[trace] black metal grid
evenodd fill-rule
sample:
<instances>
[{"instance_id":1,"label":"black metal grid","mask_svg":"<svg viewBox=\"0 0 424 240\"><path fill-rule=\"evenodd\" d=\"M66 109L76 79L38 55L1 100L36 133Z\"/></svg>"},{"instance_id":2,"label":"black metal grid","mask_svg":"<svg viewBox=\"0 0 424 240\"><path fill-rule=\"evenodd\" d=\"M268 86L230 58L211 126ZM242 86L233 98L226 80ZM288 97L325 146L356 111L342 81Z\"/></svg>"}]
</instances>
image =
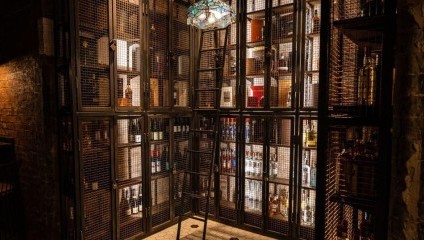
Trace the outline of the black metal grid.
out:
<instances>
[{"instance_id":1,"label":"black metal grid","mask_svg":"<svg viewBox=\"0 0 424 240\"><path fill-rule=\"evenodd\" d=\"M250 117L244 119L245 137L245 152L244 167L245 171L244 200L244 221L246 224L258 227L262 227L263 223L262 215L263 211L262 206L263 201L262 197L263 187L263 183L262 179L264 170L264 152L265 128L265 119L258 117Z\"/></svg>"},{"instance_id":2,"label":"black metal grid","mask_svg":"<svg viewBox=\"0 0 424 240\"><path fill-rule=\"evenodd\" d=\"M292 83L293 73L295 65L293 61L293 47L294 25L294 20L295 22L293 5L287 1L282 1L278 2L274 1L273 4L274 9L272 17L271 31L272 49L273 56L272 57L271 70L272 76L270 80L270 106L278 108L288 108L292 107Z\"/></svg>"},{"instance_id":3,"label":"black metal grid","mask_svg":"<svg viewBox=\"0 0 424 240\"><path fill-rule=\"evenodd\" d=\"M288 235L289 229L289 221L288 223L289 211L290 198L289 191L289 185L272 183L269 183L269 195L267 200L268 202L268 230L276 232L280 234Z\"/></svg>"},{"instance_id":4,"label":"black metal grid","mask_svg":"<svg viewBox=\"0 0 424 240\"><path fill-rule=\"evenodd\" d=\"M149 2L150 45L149 43L150 53L150 107L164 107L171 106L169 93L170 89L169 80L169 67L168 54L169 50L168 45L168 30L169 26L168 21L168 1L162 0L157 0Z\"/></svg>"},{"instance_id":5,"label":"black metal grid","mask_svg":"<svg viewBox=\"0 0 424 240\"><path fill-rule=\"evenodd\" d=\"M238 95L237 91L237 78L236 80L237 72L237 64L236 49L238 41L237 40L237 24L233 22L228 28L227 48L224 54L225 54L224 73L224 77L222 83L222 89L220 103L220 108L235 108L237 105L237 99ZM236 13L237 11L237 1L232 0L231 6ZM226 1L227 3L230 1Z\"/></svg>"},{"instance_id":6,"label":"black metal grid","mask_svg":"<svg viewBox=\"0 0 424 240\"><path fill-rule=\"evenodd\" d=\"M108 1L104 0L90 0L88 1L79 1L79 8L78 12L79 22L79 46L80 86L81 107L107 107L111 106L110 99L109 60L109 44L110 40L108 36Z\"/></svg>"},{"instance_id":7,"label":"black metal grid","mask_svg":"<svg viewBox=\"0 0 424 240\"><path fill-rule=\"evenodd\" d=\"M237 196L237 189L235 176L237 171L238 163L238 157L236 141L237 137L237 127L238 119L234 117L220 117L221 132L221 136L219 157L220 175L219 179L220 207L220 216L229 219L236 220L237 216L236 210Z\"/></svg>"},{"instance_id":8,"label":"black metal grid","mask_svg":"<svg viewBox=\"0 0 424 240\"><path fill-rule=\"evenodd\" d=\"M106 120L85 120L80 122L81 142L82 183L83 199L83 214L84 218L83 225L83 231L86 239L112 239L112 200L111 177L111 172L110 167L111 163L110 144L110 122Z\"/></svg>"},{"instance_id":9,"label":"black metal grid","mask_svg":"<svg viewBox=\"0 0 424 240\"><path fill-rule=\"evenodd\" d=\"M144 231L143 226L143 194L142 183L118 189L118 206L119 211L118 214L119 224L119 239L127 239L130 237L135 236L140 234Z\"/></svg>"},{"instance_id":10,"label":"black metal grid","mask_svg":"<svg viewBox=\"0 0 424 240\"><path fill-rule=\"evenodd\" d=\"M149 154L150 156L151 182L151 195L152 226L154 227L170 220L171 193L170 192L170 148L169 144L170 130L170 118L155 117L150 119L150 150Z\"/></svg>"},{"instance_id":11,"label":"black metal grid","mask_svg":"<svg viewBox=\"0 0 424 240\"><path fill-rule=\"evenodd\" d=\"M214 161L211 154L198 154L198 157L193 158L194 163L198 168L199 172L205 173L209 173L211 165ZM198 143L199 145L199 151L207 152L211 153L214 151L213 147L213 143L215 139L214 134L210 133L206 133L200 135ZM201 115L199 118L199 123L200 129L209 130L213 130L216 123L215 122L213 117L205 115ZM215 182L214 176L212 173L211 182L211 188L209 204L209 214L214 215L216 214L215 209L215 200L214 202L215 195L214 181ZM207 177L203 176L198 178L198 190L200 194L206 196L207 188ZM206 210L206 199L201 197L199 209L203 214Z\"/></svg>"},{"instance_id":12,"label":"black metal grid","mask_svg":"<svg viewBox=\"0 0 424 240\"><path fill-rule=\"evenodd\" d=\"M175 44L173 50L173 56L175 56L173 72L174 73L173 92L173 101L171 105L181 107L186 107L190 106L190 70L191 66L190 55L190 27L186 23L186 15L187 7L181 4L175 4L173 10L173 37Z\"/></svg>"}]
</instances>

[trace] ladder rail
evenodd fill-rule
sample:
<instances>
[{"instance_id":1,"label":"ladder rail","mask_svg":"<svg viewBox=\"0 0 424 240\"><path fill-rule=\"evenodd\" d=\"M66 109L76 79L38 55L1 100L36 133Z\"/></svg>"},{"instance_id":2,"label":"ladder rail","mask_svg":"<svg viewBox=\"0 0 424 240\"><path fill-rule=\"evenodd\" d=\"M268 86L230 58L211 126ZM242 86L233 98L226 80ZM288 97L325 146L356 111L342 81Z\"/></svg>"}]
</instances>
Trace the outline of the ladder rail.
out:
<instances>
[{"instance_id":1,"label":"ladder rail","mask_svg":"<svg viewBox=\"0 0 424 240\"><path fill-rule=\"evenodd\" d=\"M218 164L219 167L219 156L218 152L221 135L221 128L219 123L221 91L222 87L223 71L225 64L225 58L227 49L228 33L229 25L226 28L213 30L213 40L214 44L213 49L218 53L214 55L215 61L214 68L209 70L215 72L215 88L219 90L214 91L214 108L215 110L211 118L214 122L213 130L207 129L195 129L196 125L195 121L192 121L190 125L190 130L193 134L190 135L189 144L189 149L193 149L194 144L196 143L195 139L200 140L201 133L207 132L206 135L206 139L213 135L212 147L210 149L211 153L207 181L207 187L205 196L206 200L206 203L203 223L204 221L203 234L202 239L206 239L207 222L209 215L209 209L212 187L212 179ZM193 182L195 179L194 174L196 170L192 164L194 158L198 156L200 160L202 154L207 154L203 151L200 151L200 146L197 146L198 150L187 150L186 167L187 168L184 172L182 188L182 193L180 201L183 208L186 197L200 199L200 196L196 196L195 194L185 194L186 188L189 181ZM201 71L208 71L200 68L203 50L204 34L212 31L210 30L201 30L199 50L199 54L196 67L197 71L196 77L199 82ZM195 90L193 98L193 119L199 119L200 111L203 109L199 107L199 91ZM185 214L184 209L180 213L178 219L177 240L180 239L182 221ZM224 42L222 48L220 45L220 31L224 31ZM199 165L198 176L205 175L200 173L200 167ZM188 180L186 176L190 174L190 178ZM193 219L201 220L198 217ZM193 186L187 186L190 188Z\"/></svg>"}]
</instances>

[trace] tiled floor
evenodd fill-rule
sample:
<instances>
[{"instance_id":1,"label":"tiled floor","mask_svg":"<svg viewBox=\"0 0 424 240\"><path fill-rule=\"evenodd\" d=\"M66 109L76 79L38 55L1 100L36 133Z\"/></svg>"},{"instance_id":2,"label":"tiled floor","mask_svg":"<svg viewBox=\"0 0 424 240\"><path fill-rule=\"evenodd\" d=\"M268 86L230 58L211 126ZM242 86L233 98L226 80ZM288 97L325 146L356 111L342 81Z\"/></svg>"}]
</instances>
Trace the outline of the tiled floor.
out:
<instances>
[{"instance_id":1,"label":"tiled floor","mask_svg":"<svg viewBox=\"0 0 424 240\"><path fill-rule=\"evenodd\" d=\"M240 240L273 240L274 238L267 237L247 231L232 227L210 220L208 220L208 224L207 233L206 239L215 240L229 240L233 238L233 240L239 239ZM202 238L203 223L199 221L192 219L188 219L182 222L182 226L180 239L185 240L197 240ZM177 224L146 238L145 240L171 240L176 239ZM191 228L191 225L198 225L198 228Z\"/></svg>"}]
</instances>

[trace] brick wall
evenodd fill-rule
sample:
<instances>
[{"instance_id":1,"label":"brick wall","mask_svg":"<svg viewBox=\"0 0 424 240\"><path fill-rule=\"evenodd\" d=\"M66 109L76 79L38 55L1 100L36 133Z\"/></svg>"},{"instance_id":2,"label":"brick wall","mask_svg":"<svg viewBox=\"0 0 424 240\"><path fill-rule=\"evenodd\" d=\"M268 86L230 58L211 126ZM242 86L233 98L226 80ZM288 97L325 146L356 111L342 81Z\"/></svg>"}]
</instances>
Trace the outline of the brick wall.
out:
<instances>
[{"instance_id":1,"label":"brick wall","mask_svg":"<svg viewBox=\"0 0 424 240\"><path fill-rule=\"evenodd\" d=\"M17 160L21 162L20 177L25 214L25 226L28 239L59 239L59 200L57 160L55 137L55 126L51 118L55 116L51 109L51 104L46 102L51 93L42 93L50 90L47 83L51 83L52 78L46 75L39 57L29 55L16 58L0 65L0 135L15 138Z\"/></svg>"}]
</instances>

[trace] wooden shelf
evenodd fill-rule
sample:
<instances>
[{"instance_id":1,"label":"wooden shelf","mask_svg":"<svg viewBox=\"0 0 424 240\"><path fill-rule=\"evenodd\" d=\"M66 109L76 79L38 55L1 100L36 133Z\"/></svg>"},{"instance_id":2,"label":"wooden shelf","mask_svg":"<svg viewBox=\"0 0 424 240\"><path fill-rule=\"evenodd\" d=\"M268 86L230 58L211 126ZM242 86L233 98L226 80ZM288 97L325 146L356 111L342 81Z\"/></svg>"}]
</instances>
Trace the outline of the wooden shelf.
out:
<instances>
[{"instance_id":1,"label":"wooden shelf","mask_svg":"<svg viewBox=\"0 0 424 240\"><path fill-rule=\"evenodd\" d=\"M272 11L273 15L277 14L281 14L288 13L288 12L293 13L294 9L294 7L293 3L288 3L290 4L286 4L279 6L272 7ZM266 10L264 9L259 10L250 12L247 12L248 19L252 19L265 18Z\"/></svg>"},{"instance_id":2,"label":"wooden shelf","mask_svg":"<svg viewBox=\"0 0 424 240\"><path fill-rule=\"evenodd\" d=\"M334 21L333 25L337 28L341 30L343 34L347 36L352 41L361 46L367 46L373 48L381 48L382 36L384 25L384 18L383 14L378 16L364 17L360 17L349 19Z\"/></svg>"},{"instance_id":3,"label":"wooden shelf","mask_svg":"<svg viewBox=\"0 0 424 240\"><path fill-rule=\"evenodd\" d=\"M345 204L353 207L359 209L367 211L373 211L375 206L375 201L374 199L370 199L352 196L347 196L339 194L334 194L330 197L330 201Z\"/></svg>"},{"instance_id":4,"label":"wooden shelf","mask_svg":"<svg viewBox=\"0 0 424 240\"><path fill-rule=\"evenodd\" d=\"M278 178L270 178L270 180L268 182L280 184L289 185L290 183L289 179L280 178L276 177Z\"/></svg>"}]
</instances>

